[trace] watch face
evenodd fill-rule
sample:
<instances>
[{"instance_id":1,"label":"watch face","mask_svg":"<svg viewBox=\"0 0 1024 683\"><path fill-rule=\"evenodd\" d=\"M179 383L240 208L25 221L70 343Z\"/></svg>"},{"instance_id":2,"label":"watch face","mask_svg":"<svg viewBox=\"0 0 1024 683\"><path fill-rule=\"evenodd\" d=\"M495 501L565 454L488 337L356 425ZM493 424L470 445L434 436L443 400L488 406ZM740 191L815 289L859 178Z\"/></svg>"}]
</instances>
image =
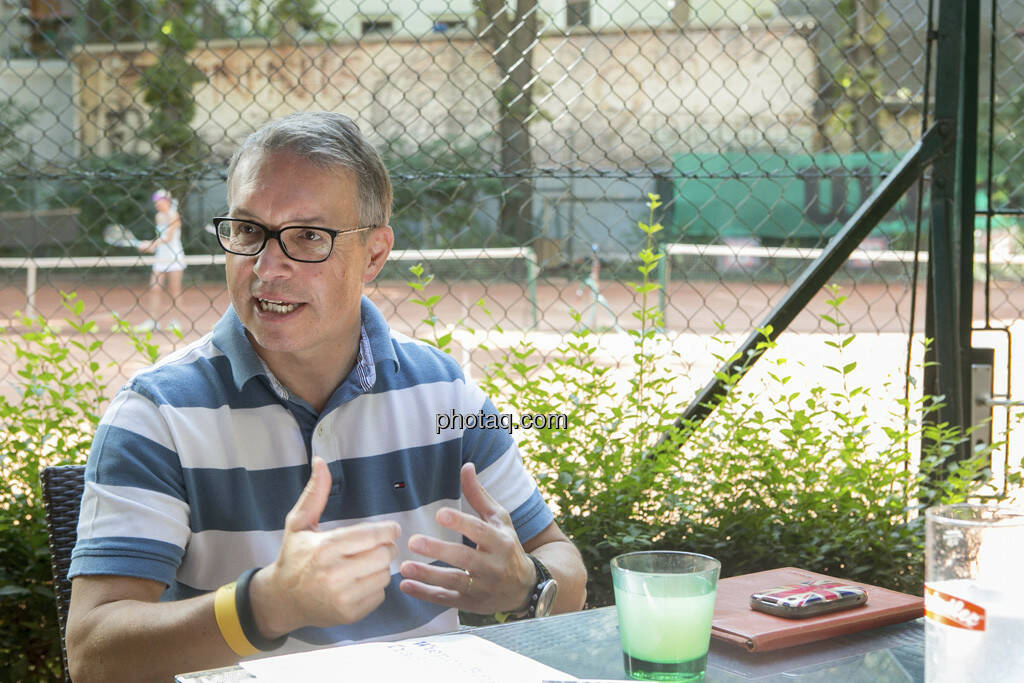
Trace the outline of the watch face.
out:
<instances>
[{"instance_id":1,"label":"watch face","mask_svg":"<svg viewBox=\"0 0 1024 683\"><path fill-rule=\"evenodd\" d=\"M536 617L542 617L546 616L551 612L557 593L557 583L553 580L547 580L541 585L534 615Z\"/></svg>"}]
</instances>

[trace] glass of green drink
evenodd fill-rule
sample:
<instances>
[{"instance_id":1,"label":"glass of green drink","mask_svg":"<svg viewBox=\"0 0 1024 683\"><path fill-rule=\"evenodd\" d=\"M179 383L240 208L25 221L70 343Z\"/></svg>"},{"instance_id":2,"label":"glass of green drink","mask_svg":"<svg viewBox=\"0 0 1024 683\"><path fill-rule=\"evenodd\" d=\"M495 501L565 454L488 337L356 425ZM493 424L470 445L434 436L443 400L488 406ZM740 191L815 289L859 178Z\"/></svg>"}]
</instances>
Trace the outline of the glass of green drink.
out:
<instances>
[{"instance_id":1,"label":"glass of green drink","mask_svg":"<svg viewBox=\"0 0 1024 683\"><path fill-rule=\"evenodd\" d=\"M610 562L625 671L632 679L662 681L704 681L718 577L721 565L718 560L704 555L673 551L644 551L617 556Z\"/></svg>"}]
</instances>

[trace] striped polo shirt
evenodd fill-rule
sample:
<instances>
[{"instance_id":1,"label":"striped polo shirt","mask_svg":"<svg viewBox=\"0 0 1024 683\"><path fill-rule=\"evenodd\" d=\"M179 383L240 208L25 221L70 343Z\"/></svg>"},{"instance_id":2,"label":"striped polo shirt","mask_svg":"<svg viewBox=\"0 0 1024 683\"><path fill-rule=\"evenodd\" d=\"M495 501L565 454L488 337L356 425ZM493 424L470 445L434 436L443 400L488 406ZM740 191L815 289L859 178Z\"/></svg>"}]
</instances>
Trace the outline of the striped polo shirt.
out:
<instances>
[{"instance_id":1,"label":"striped polo shirt","mask_svg":"<svg viewBox=\"0 0 1024 683\"><path fill-rule=\"evenodd\" d=\"M279 551L286 516L308 481L312 455L326 460L332 477L331 493L318 526L323 530L374 520L395 520L402 529L385 602L360 622L326 628L304 628L292 633L285 651L360 640L410 637L457 629L457 611L413 598L398 590L400 562L410 559L431 561L408 550L408 539L417 532L453 542L466 540L435 523L435 514L442 505L473 512L461 494L459 470L464 463L474 462L482 484L510 513L521 542L527 542L553 520L509 433L496 429L435 429L437 413L496 413L493 404L446 353L391 331L380 312L364 296L361 307L362 326L357 364L319 414L277 380L253 349L235 312L230 307L211 333L133 376L113 399L96 432L85 473L85 489L69 575L121 575L155 580L168 586L161 600L182 599L217 589L251 567L271 565Z\"/></svg>"}]
</instances>

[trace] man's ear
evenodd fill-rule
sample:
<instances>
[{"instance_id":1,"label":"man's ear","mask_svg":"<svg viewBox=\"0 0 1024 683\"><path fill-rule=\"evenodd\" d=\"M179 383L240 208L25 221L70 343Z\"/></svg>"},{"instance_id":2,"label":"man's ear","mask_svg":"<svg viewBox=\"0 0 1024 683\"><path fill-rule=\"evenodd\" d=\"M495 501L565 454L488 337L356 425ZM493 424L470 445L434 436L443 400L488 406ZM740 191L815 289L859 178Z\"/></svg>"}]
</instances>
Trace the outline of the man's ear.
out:
<instances>
[{"instance_id":1,"label":"man's ear","mask_svg":"<svg viewBox=\"0 0 1024 683\"><path fill-rule=\"evenodd\" d=\"M394 234L392 229L388 224L371 230L367 240L367 261L363 276L364 283L369 283L377 276L382 269L394 244Z\"/></svg>"}]
</instances>

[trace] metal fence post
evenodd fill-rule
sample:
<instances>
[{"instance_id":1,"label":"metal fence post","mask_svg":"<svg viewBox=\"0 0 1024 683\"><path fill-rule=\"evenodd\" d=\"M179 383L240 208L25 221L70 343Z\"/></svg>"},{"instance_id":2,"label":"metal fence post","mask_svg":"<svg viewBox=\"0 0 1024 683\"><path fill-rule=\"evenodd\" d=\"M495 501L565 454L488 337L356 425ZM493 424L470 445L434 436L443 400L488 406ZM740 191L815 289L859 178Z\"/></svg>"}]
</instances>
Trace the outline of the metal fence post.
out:
<instances>
[{"instance_id":1,"label":"metal fence post","mask_svg":"<svg viewBox=\"0 0 1024 683\"><path fill-rule=\"evenodd\" d=\"M663 326L667 328L667 324L666 320L667 314L667 288L669 280L669 255L662 246L659 250L660 257L657 267L657 277L659 284L659 308L663 322Z\"/></svg>"},{"instance_id":2,"label":"metal fence post","mask_svg":"<svg viewBox=\"0 0 1024 683\"><path fill-rule=\"evenodd\" d=\"M958 144L934 162L931 194L931 216L928 303L934 328L926 331L934 340L927 359L936 363L925 375L925 392L943 398L945 402L938 412L938 421L963 430L970 428L970 361L973 277L973 201L976 169L977 75L979 40L979 4L958 0L941 0L939 7L935 100L936 119L953 122ZM966 440L956 448L954 460L970 458L970 443Z\"/></svg>"}]
</instances>

